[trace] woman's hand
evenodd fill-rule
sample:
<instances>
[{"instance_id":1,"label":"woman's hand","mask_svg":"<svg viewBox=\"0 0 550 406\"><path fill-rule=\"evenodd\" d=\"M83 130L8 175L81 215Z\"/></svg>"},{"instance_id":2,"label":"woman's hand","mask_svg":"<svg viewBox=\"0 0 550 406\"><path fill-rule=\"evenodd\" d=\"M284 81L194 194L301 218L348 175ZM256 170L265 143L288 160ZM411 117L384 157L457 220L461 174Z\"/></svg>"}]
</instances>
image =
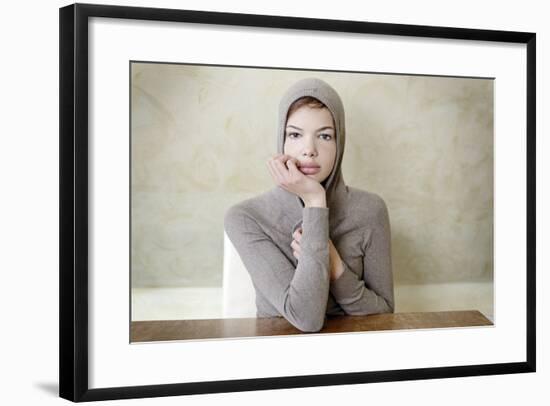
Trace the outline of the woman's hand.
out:
<instances>
[{"instance_id":1,"label":"woman's hand","mask_svg":"<svg viewBox=\"0 0 550 406\"><path fill-rule=\"evenodd\" d=\"M297 167L298 160L288 155L282 154L275 154L267 163L272 177L277 185L290 192L295 194L301 198L306 206L326 207L326 194L325 190L321 184L315 180L303 174Z\"/></svg>"},{"instance_id":2,"label":"woman's hand","mask_svg":"<svg viewBox=\"0 0 550 406\"><path fill-rule=\"evenodd\" d=\"M293 250L293 256L297 259L299 260L299 258L301 255L301 244L300 246L302 235L302 228L298 228L292 235L293 236L293 240L291 243L291 247Z\"/></svg>"},{"instance_id":3,"label":"woman's hand","mask_svg":"<svg viewBox=\"0 0 550 406\"><path fill-rule=\"evenodd\" d=\"M343 266L341 258L338 252L330 239L329 238L330 274L330 278L331 282L337 279L343 272ZM293 240L291 243L291 247L293 250L293 255L298 261L301 254L301 241L303 229L300 226L293 234Z\"/></svg>"}]
</instances>

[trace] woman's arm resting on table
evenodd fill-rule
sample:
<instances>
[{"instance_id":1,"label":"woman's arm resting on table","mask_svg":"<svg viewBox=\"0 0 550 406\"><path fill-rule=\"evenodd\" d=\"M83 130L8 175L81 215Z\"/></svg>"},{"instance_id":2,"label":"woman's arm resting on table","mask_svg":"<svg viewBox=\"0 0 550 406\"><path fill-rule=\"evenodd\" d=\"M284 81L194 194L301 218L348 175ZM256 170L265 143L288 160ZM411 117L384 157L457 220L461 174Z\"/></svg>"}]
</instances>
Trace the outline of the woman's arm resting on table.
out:
<instances>
[{"instance_id":1,"label":"woman's arm resting on table","mask_svg":"<svg viewBox=\"0 0 550 406\"><path fill-rule=\"evenodd\" d=\"M302 255L296 268L292 263L253 219L243 209L231 208L225 216L224 225L227 235L233 243L250 275L254 285L277 310L284 317L297 328L305 332L315 332L320 330L324 323L329 289L328 208L316 207L306 207L303 211L303 224Z\"/></svg>"},{"instance_id":2,"label":"woman's arm resting on table","mask_svg":"<svg viewBox=\"0 0 550 406\"><path fill-rule=\"evenodd\" d=\"M364 280L360 279L355 273L348 269L344 262L340 260L343 271L331 284L330 291L345 312L350 315L363 315L379 313L392 313L394 309L393 277L391 255L391 235L388 211L384 201L380 199L372 219L371 224L366 235L364 249L365 254L363 260Z\"/></svg>"}]
</instances>

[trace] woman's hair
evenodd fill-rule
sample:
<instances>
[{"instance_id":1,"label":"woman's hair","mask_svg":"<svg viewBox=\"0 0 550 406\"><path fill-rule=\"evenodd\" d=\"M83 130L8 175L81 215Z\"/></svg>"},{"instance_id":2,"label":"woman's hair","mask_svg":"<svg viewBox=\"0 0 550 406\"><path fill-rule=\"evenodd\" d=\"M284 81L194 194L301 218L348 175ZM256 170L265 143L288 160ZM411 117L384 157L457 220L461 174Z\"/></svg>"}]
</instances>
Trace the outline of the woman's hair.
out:
<instances>
[{"instance_id":1,"label":"woman's hair","mask_svg":"<svg viewBox=\"0 0 550 406\"><path fill-rule=\"evenodd\" d=\"M287 113L287 120L295 111L304 106L307 106L311 108L327 108L327 106L316 98L309 96L304 96L294 101L290 106Z\"/></svg>"}]
</instances>

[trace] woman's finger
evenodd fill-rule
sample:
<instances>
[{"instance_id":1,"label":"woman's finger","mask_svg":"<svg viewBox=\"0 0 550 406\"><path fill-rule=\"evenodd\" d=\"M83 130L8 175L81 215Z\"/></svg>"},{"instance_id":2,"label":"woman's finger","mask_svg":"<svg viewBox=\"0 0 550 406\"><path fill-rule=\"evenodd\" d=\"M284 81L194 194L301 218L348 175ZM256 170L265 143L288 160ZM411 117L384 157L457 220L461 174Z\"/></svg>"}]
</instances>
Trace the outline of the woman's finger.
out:
<instances>
[{"instance_id":1,"label":"woman's finger","mask_svg":"<svg viewBox=\"0 0 550 406\"><path fill-rule=\"evenodd\" d=\"M274 176L274 174L271 167L271 159L270 159L266 161L266 165L272 177Z\"/></svg>"},{"instance_id":2,"label":"woman's finger","mask_svg":"<svg viewBox=\"0 0 550 406\"><path fill-rule=\"evenodd\" d=\"M297 166L294 158L290 159L286 162L286 163L290 176L294 178L299 178L302 173L299 170Z\"/></svg>"},{"instance_id":3,"label":"woman's finger","mask_svg":"<svg viewBox=\"0 0 550 406\"><path fill-rule=\"evenodd\" d=\"M276 161L282 163L279 167L284 169L285 173L285 174L290 175L290 170L289 163L292 162L297 163L298 161L294 158L289 155L281 155L280 157L276 159Z\"/></svg>"},{"instance_id":4,"label":"woman's finger","mask_svg":"<svg viewBox=\"0 0 550 406\"><path fill-rule=\"evenodd\" d=\"M272 162L272 163L274 170L278 175L281 180L286 184L290 179L289 173L288 170L284 164L278 159L277 159Z\"/></svg>"},{"instance_id":5,"label":"woman's finger","mask_svg":"<svg viewBox=\"0 0 550 406\"><path fill-rule=\"evenodd\" d=\"M292 182L298 179L301 173L297 168L297 160L289 155L281 154L273 160L273 166L279 175L287 182Z\"/></svg>"},{"instance_id":6,"label":"woman's finger","mask_svg":"<svg viewBox=\"0 0 550 406\"><path fill-rule=\"evenodd\" d=\"M281 171L277 168L275 164L278 161L274 160L271 160L267 163L269 163L270 169L272 173L272 175L274 179L278 185L282 185L283 182L285 182L285 178Z\"/></svg>"},{"instance_id":7,"label":"woman's finger","mask_svg":"<svg viewBox=\"0 0 550 406\"><path fill-rule=\"evenodd\" d=\"M286 162L292 158L288 155L280 154L280 155L272 160L276 163L280 163L282 167L284 167L286 170Z\"/></svg>"},{"instance_id":8,"label":"woman's finger","mask_svg":"<svg viewBox=\"0 0 550 406\"><path fill-rule=\"evenodd\" d=\"M301 242L302 234L302 229L300 228L293 233L293 238L299 243Z\"/></svg>"},{"instance_id":9,"label":"woman's finger","mask_svg":"<svg viewBox=\"0 0 550 406\"><path fill-rule=\"evenodd\" d=\"M299 253L301 253L301 246L299 242L295 240L293 240L290 245L291 245L291 248Z\"/></svg>"},{"instance_id":10,"label":"woman's finger","mask_svg":"<svg viewBox=\"0 0 550 406\"><path fill-rule=\"evenodd\" d=\"M283 164L285 164L286 161L291 158L289 155L283 154L277 154L274 158L274 159L279 161Z\"/></svg>"},{"instance_id":11,"label":"woman's finger","mask_svg":"<svg viewBox=\"0 0 550 406\"><path fill-rule=\"evenodd\" d=\"M271 159L266 162L266 163L271 176L273 180L276 184L279 184L278 178L276 174L273 169L271 161Z\"/></svg>"}]
</instances>

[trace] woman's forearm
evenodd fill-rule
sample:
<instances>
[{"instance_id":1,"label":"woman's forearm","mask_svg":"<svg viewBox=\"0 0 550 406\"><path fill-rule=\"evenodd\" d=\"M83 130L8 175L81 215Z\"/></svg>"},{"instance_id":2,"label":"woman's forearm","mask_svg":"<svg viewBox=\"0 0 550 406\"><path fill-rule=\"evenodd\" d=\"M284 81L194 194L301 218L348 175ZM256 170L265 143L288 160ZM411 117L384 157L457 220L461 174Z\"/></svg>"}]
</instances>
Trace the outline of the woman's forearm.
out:
<instances>
[{"instance_id":1,"label":"woman's forearm","mask_svg":"<svg viewBox=\"0 0 550 406\"><path fill-rule=\"evenodd\" d=\"M290 288L287 293L285 304L285 313L292 315L295 320L295 324L300 330L312 332L320 330L324 323L330 284L329 276L330 268L330 260L328 238L328 208L304 208L303 215L303 223L304 233L302 241L302 252L293 276Z\"/></svg>"},{"instance_id":2,"label":"woman's forearm","mask_svg":"<svg viewBox=\"0 0 550 406\"><path fill-rule=\"evenodd\" d=\"M380 199L377 206L373 206L371 211L372 215L368 226L369 236L365 242L363 262L363 273L362 278L347 267L344 263L340 261L344 268L342 275L337 279L331 282L331 292L333 296L347 314L354 315L364 315L378 313L394 312L393 282L391 254L391 235L388 211L384 202Z\"/></svg>"},{"instance_id":3,"label":"woman's forearm","mask_svg":"<svg viewBox=\"0 0 550 406\"><path fill-rule=\"evenodd\" d=\"M330 286L329 276L330 266L328 240L329 235L328 208L311 207L303 209L303 223L304 233L302 255L297 266L293 264L273 241L262 229L243 209L230 209L225 217L224 226L228 236L232 241L249 273L255 288L259 292L259 296L264 299L294 326L304 332L317 332L323 327Z\"/></svg>"}]
</instances>

